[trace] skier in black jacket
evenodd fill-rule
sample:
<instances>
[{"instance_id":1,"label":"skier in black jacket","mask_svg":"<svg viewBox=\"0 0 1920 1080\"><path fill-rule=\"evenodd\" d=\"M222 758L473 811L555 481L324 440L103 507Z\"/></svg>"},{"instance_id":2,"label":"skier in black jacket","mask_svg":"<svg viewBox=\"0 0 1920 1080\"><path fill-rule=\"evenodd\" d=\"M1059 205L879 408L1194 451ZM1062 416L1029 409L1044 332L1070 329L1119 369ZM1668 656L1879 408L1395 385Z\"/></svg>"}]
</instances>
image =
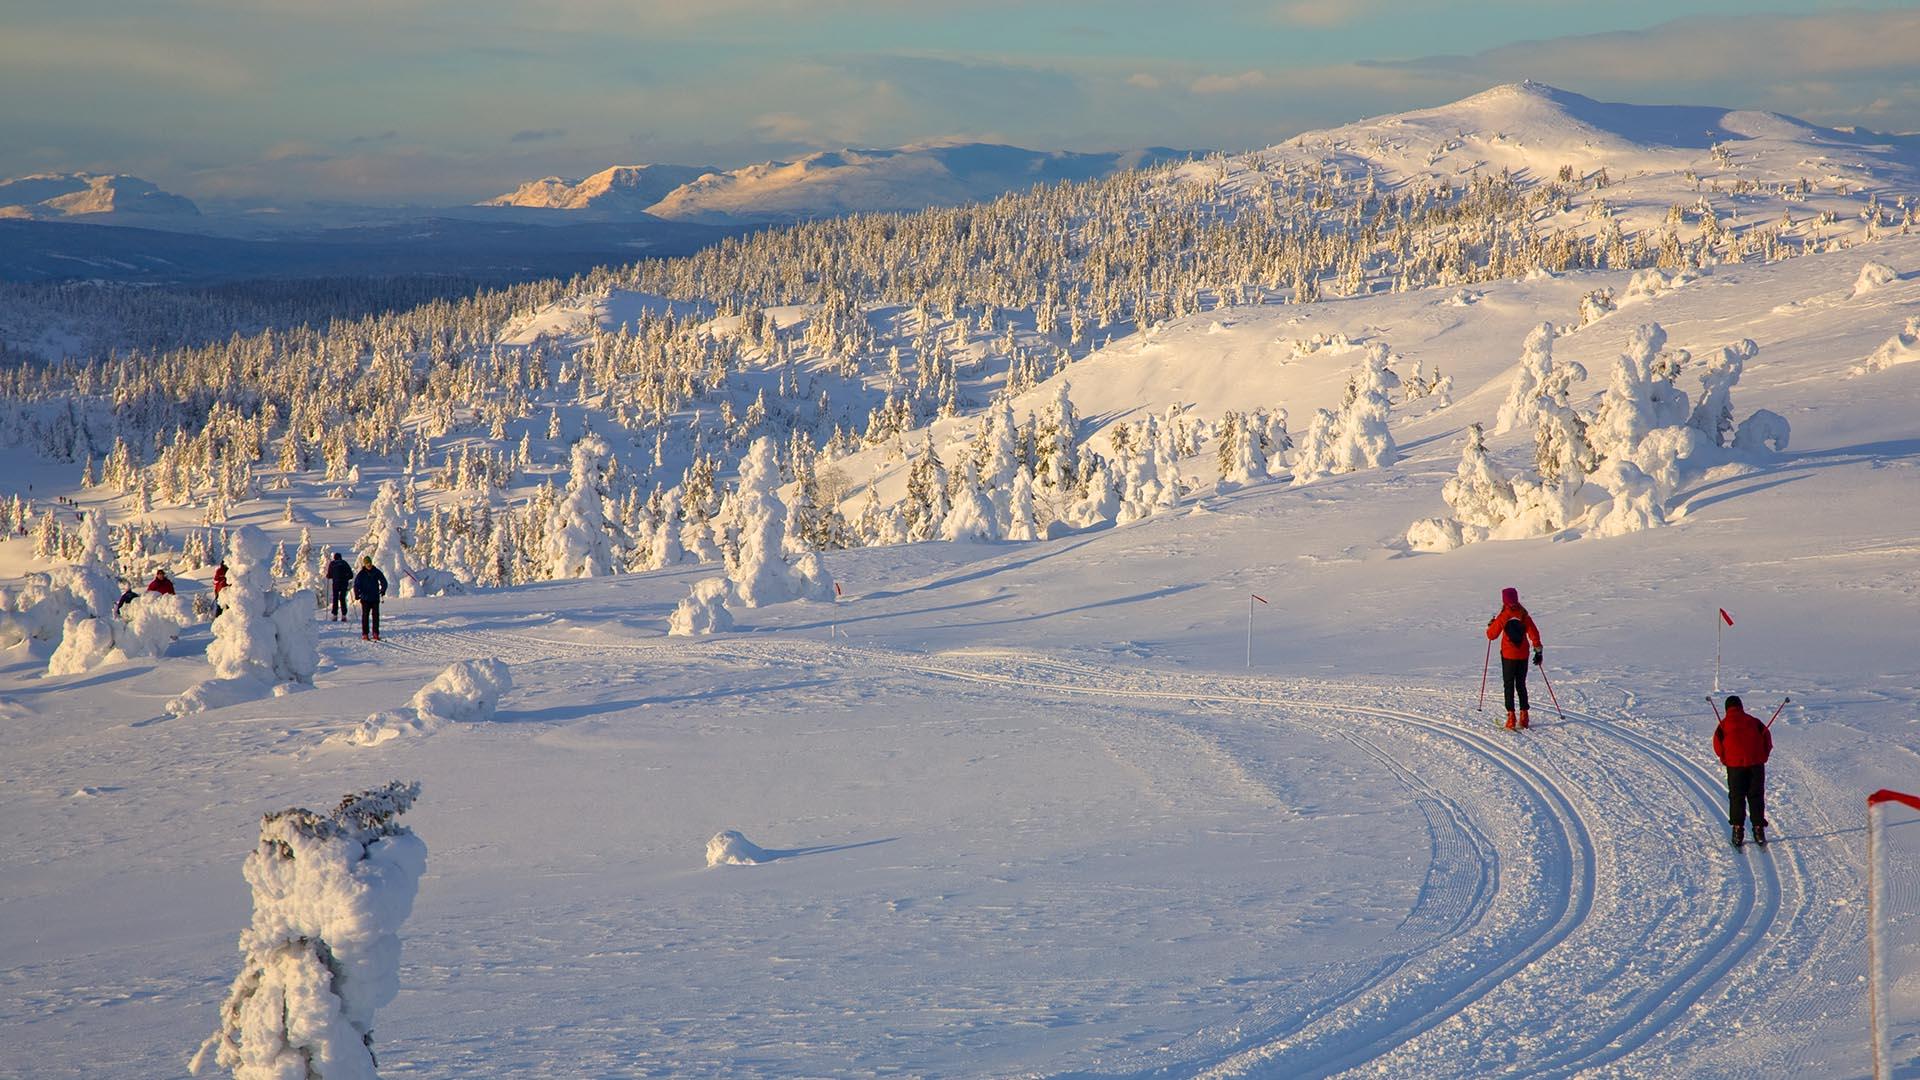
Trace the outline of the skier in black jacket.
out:
<instances>
[{"instance_id":1,"label":"skier in black jacket","mask_svg":"<svg viewBox=\"0 0 1920 1080\"><path fill-rule=\"evenodd\" d=\"M371 556L363 556L361 567L353 579L353 592L362 609L362 639L380 640L379 627L379 611L380 599L388 590L388 582L383 573L375 567Z\"/></svg>"},{"instance_id":2,"label":"skier in black jacket","mask_svg":"<svg viewBox=\"0 0 1920 1080\"><path fill-rule=\"evenodd\" d=\"M331 618L336 621L345 621L348 616L348 600L355 576L352 568L340 552L335 552L326 568L325 575L330 583L332 601Z\"/></svg>"}]
</instances>

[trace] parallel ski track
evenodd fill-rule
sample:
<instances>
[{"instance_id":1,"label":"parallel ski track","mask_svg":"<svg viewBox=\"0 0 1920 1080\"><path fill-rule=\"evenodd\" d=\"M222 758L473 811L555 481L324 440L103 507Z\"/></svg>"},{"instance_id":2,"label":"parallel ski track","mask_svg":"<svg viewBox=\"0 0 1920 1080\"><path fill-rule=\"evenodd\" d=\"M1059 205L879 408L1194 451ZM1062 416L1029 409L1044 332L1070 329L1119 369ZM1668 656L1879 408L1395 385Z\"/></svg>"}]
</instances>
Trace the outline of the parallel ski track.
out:
<instances>
[{"instance_id":1,"label":"parallel ski track","mask_svg":"<svg viewBox=\"0 0 1920 1080\"><path fill-rule=\"evenodd\" d=\"M793 639L758 641L735 638L696 645L705 656L764 662L864 662L924 675L974 683L1018 686L1075 696L1143 699L1257 707L1280 707L1355 716L1414 728L1482 757L1517 783L1554 826L1548 881L1565 868L1549 914L1520 949L1489 969L1447 987L1443 996L1411 1002L1326 1045L1300 1053L1295 1041L1311 1026L1337 1019L1335 1013L1384 983L1365 983L1318 1005L1309 1016L1293 1018L1287 1031L1256 1034L1208 1062L1189 1062L1171 1071L1204 1075L1329 1076L1364 1065L1451 1020L1553 951L1585 923L1594 904L1598 859L1592 831L1561 784L1546 773L1542 754L1519 752L1520 743L1418 712L1326 700L1320 694L1348 689L1378 692L1380 687L1363 684L1254 682L1272 689L1247 693L1223 692L1218 681L1253 682L1241 677L1126 670L1011 651L981 650L923 659L906 653ZM1559 1054L1515 1064L1508 1072L1565 1078L1617 1063L1662 1033L1714 990L1761 946L1783 907L1780 874L1769 854L1755 853L1735 860L1734 907L1717 918L1720 928L1668 976L1639 995L1639 1004ZM1563 713L1623 745L1688 791L1713 821L1721 820L1723 795L1712 775L1654 739L1601 715L1575 708ZM551 649L582 649L582 643L497 631L430 630L395 643L400 651L423 654L500 655L523 663L554 659ZM1088 685L977 670L958 664L968 657L1100 682ZM648 654L676 653L691 643L661 640L593 644L593 649ZM1376 972L1387 981L1412 955L1382 965ZM1165 689L1122 685L1139 679ZM1199 677L1216 685L1190 686Z\"/></svg>"}]
</instances>

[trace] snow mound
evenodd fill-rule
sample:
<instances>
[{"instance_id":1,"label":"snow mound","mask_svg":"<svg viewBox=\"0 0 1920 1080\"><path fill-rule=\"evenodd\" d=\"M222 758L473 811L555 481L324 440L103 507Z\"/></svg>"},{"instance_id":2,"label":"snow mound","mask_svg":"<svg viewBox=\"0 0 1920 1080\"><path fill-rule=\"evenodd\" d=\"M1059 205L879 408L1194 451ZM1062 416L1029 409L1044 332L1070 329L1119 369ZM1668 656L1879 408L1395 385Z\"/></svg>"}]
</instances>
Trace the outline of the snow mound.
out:
<instances>
[{"instance_id":1,"label":"snow mound","mask_svg":"<svg viewBox=\"0 0 1920 1080\"><path fill-rule=\"evenodd\" d=\"M771 853L753 843L737 830L723 830L709 840L707 846L707 864L709 868L724 865L756 865L774 860Z\"/></svg>"},{"instance_id":2,"label":"snow mound","mask_svg":"<svg viewBox=\"0 0 1920 1080\"><path fill-rule=\"evenodd\" d=\"M499 699L513 685L509 668L504 662L489 658L460 661L443 670L435 679L415 694L411 704L423 721L433 724L460 722L479 722L491 719L496 712Z\"/></svg>"},{"instance_id":3,"label":"snow mound","mask_svg":"<svg viewBox=\"0 0 1920 1080\"><path fill-rule=\"evenodd\" d=\"M1869 260L1862 266L1851 290L1850 298L1856 298L1873 292L1900 279L1900 274L1892 267L1882 262Z\"/></svg>"},{"instance_id":4,"label":"snow mound","mask_svg":"<svg viewBox=\"0 0 1920 1080\"><path fill-rule=\"evenodd\" d=\"M731 631L735 625L725 604L732 587L726 579L717 577L702 580L693 585L688 596L680 602L670 617L668 632L670 636L692 636Z\"/></svg>"},{"instance_id":5,"label":"snow mound","mask_svg":"<svg viewBox=\"0 0 1920 1080\"><path fill-rule=\"evenodd\" d=\"M509 665L494 658L463 660L450 665L414 695L407 707L372 714L353 729L329 737L327 743L365 747L377 746L403 736L429 733L452 723L481 723L494 717L500 697L513 686Z\"/></svg>"},{"instance_id":6,"label":"snow mound","mask_svg":"<svg viewBox=\"0 0 1920 1080\"><path fill-rule=\"evenodd\" d=\"M1864 360L1852 369L1852 374L1861 375L1884 370L1894 366L1920 360L1920 317L1910 317L1902 330L1890 338Z\"/></svg>"}]
</instances>

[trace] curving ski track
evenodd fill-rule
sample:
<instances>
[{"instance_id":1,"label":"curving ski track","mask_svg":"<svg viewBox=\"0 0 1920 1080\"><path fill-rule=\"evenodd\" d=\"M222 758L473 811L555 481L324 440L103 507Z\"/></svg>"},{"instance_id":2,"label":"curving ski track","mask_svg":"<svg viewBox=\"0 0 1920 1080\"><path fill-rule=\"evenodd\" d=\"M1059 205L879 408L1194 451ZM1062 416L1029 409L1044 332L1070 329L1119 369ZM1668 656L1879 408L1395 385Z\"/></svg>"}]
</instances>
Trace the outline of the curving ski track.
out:
<instances>
[{"instance_id":1,"label":"curving ski track","mask_svg":"<svg viewBox=\"0 0 1920 1080\"><path fill-rule=\"evenodd\" d=\"M1424 688L1134 671L1013 652L980 651L924 656L806 640L733 638L695 643L661 640L595 644L593 648L662 656L691 651L716 659L850 669L884 667L906 674L1076 697L1187 702L1267 723L1286 710L1335 717L1385 733L1414 731L1429 746L1481 764L1522 794L1541 829L1537 870L1542 891L1534 917L1501 936L1499 950L1476 963L1435 971L1428 953L1491 920L1502 854L1481 833L1467 807L1358 731L1346 736L1445 817L1474 850L1479 881L1441 932L1384 959L1303 1011L1269 1015L1257 1029L1174 1064L1138 1071L1085 1075L1328 1076L1360 1068L1404 1074L1419 1071L1418 1042L1449 1026L1475 1027L1474 1009L1537 978L1550 986L1556 952L1584 933L1623 953L1636 946L1591 924L1602 872L1632 874L1633 868L1607 868L1583 785L1603 783L1625 757L1683 793L1695 812L1683 828L1723 821L1723 797L1716 777L1681 754L1614 718L1578 708L1565 711L1566 730L1611 742L1621 751L1605 762L1558 743L1551 728L1517 736L1479 722L1352 700L1363 694L1432 695ZM1601 1013L1602 1023L1561 1025L1539 1040L1544 1048L1519 1060L1483 1063L1482 1074L1566 1077L1614 1067L1687 1020L1761 947L1783 911L1783 880L1771 852L1730 853L1732 881L1710 899L1694 945L1682 955L1663 954L1659 976L1630 984L1624 1002ZM582 643L497 631L432 630L394 641L395 651L430 656L494 655L515 663L564 662L554 649L579 649ZM1802 910L1809 891L1805 867L1796 853L1789 855Z\"/></svg>"}]
</instances>

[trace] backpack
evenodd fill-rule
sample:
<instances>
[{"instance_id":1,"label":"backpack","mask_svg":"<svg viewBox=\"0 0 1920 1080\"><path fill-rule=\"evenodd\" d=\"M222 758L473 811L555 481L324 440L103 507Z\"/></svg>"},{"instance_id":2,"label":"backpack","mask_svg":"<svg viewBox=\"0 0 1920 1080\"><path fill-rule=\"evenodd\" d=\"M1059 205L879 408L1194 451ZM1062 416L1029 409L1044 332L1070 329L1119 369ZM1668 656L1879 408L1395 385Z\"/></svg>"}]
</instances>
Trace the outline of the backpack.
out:
<instances>
[{"instance_id":1,"label":"backpack","mask_svg":"<svg viewBox=\"0 0 1920 1080\"><path fill-rule=\"evenodd\" d=\"M1524 648L1526 641L1525 625L1522 619L1515 617L1510 617L1504 625L1503 632L1507 640L1516 646Z\"/></svg>"}]
</instances>

